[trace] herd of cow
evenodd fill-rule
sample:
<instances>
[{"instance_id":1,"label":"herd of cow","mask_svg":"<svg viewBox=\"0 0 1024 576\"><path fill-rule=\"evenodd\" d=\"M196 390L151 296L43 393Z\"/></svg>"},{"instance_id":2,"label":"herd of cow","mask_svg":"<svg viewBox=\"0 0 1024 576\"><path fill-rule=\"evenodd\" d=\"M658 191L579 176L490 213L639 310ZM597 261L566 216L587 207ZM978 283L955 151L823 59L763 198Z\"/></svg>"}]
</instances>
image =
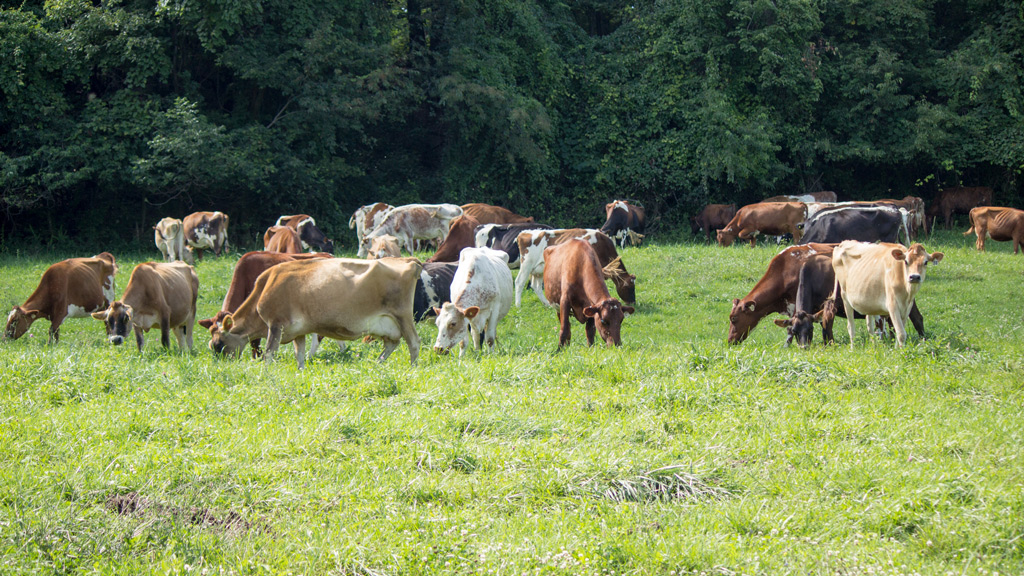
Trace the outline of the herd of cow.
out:
<instances>
[{"instance_id":1,"label":"herd of cow","mask_svg":"<svg viewBox=\"0 0 1024 576\"><path fill-rule=\"evenodd\" d=\"M239 258L220 312L198 323L211 332L209 347L217 353L236 354L249 343L257 357L262 338L268 339L263 358L270 360L281 343L293 342L299 368L304 365L306 337L311 336L310 355L324 336L341 341L370 338L384 341L381 362L404 340L415 363L420 345L414 323L433 313L439 331L433 349L442 354L454 347L495 347L498 322L521 300L528 282L543 303L559 310L559 346L569 345L571 318L584 324L589 345L598 334L608 345L619 345L622 320L634 311L636 277L628 272L615 246L642 242L645 223L644 208L633 202L618 199L606 205L606 225L598 229L553 229L499 207L482 204L418 204L394 207L381 203L360 207L351 218L363 259L333 258L334 245L308 215L282 216L264 235L264 251L250 252ZM852 311L878 323L888 317L899 346L904 344L908 319L923 337L923 318L914 301L928 264L942 261L942 253L929 253L911 240L928 227L928 217L968 210L979 251L987 238L1014 241L1015 252L1024 245L1024 210L990 207L991 190L986 188L945 189L930 213L919 198L865 202L837 202L833 192L804 197L782 196L744 207L710 205L692 221L709 236L716 228L718 242L726 247L736 239L755 241L757 234L791 234L796 244L773 257L765 274L745 298L733 300L728 341L741 343L762 318L776 312L788 316L775 322L803 347L811 342L815 322L821 325L825 342L831 342L833 319ZM199 280L191 263L207 249L219 254L228 248L228 217L221 212L199 212L180 220L165 217L155 228L155 242L166 260L136 265L120 301L114 298L115 259L110 253L58 262L45 271L37 289L8 315L5 336L18 339L37 318L50 320L50 342L57 342L63 319L90 315L104 323L109 342L121 345L132 331L141 352L146 331L159 327L165 348L173 330L180 348L192 348ZM411 254L419 241L439 241L437 252L424 263L400 254L403 248ZM612 298L604 280L611 280L620 299ZM847 322L852 346L855 322ZM514 281L511 268L520 268Z\"/></svg>"}]
</instances>

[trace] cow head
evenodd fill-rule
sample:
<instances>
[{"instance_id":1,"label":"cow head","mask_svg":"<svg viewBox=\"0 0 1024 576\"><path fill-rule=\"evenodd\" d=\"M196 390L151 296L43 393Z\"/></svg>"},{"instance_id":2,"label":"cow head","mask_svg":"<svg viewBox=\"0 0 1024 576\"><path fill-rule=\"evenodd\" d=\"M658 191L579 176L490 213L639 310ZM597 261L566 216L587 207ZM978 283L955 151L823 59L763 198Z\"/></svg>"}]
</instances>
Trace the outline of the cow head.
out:
<instances>
[{"instance_id":1,"label":"cow head","mask_svg":"<svg viewBox=\"0 0 1024 576\"><path fill-rule=\"evenodd\" d=\"M469 341L469 324L479 314L480 310L478 306L471 306L463 309L450 302L446 302L439 308L433 308L437 317L435 322L439 330L433 347L435 352L439 354L444 354L457 344L461 345L460 355L463 353Z\"/></svg>"},{"instance_id":2,"label":"cow head","mask_svg":"<svg viewBox=\"0 0 1024 576\"><path fill-rule=\"evenodd\" d=\"M401 257L401 250L398 239L391 235L383 235L373 238L367 253L367 259L373 260L388 257Z\"/></svg>"},{"instance_id":3,"label":"cow head","mask_svg":"<svg viewBox=\"0 0 1024 576\"><path fill-rule=\"evenodd\" d=\"M4 334L7 339L15 340L25 334L33 322L41 316L41 311L37 310L27 310L21 306L15 305L9 314L6 325Z\"/></svg>"},{"instance_id":4,"label":"cow head","mask_svg":"<svg viewBox=\"0 0 1024 576\"><path fill-rule=\"evenodd\" d=\"M737 236L736 232L731 226L717 231L716 235L718 244L724 247L729 247L735 240Z\"/></svg>"},{"instance_id":5,"label":"cow head","mask_svg":"<svg viewBox=\"0 0 1024 576\"><path fill-rule=\"evenodd\" d=\"M231 314L226 314L220 322L213 323L209 328L211 338L208 345L211 350L218 354L233 355L237 355L249 342L248 338L239 334L232 334L231 330L235 325Z\"/></svg>"},{"instance_id":6,"label":"cow head","mask_svg":"<svg viewBox=\"0 0 1024 576\"><path fill-rule=\"evenodd\" d=\"M128 335L129 331L132 330L132 318L134 314L133 308L120 301L113 301L107 309L92 313L93 318L103 321L109 342L116 346L123 344Z\"/></svg>"},{"instance_id":7,"label":"cow head","mask_svg":"<svg viewBox=\"0 0 1024 576\"><path fill-rule=\"evenodd\" d=\"M920 243L915 243L909 249L894 248L891 253L894 259L905 264L907 276L906 280L912 284L920 284L925 278L926 268L929 262L937 264L943 259L944 253L938 252L929 254Z\"/></svg>"},{"instance_id":8,"label":"cow head","mask_svg":"<svg viewBox=\"0 0 1024 576\"><path fill-rule=\"evenodd\" d=\"M757 312L757 307L755 301L743 301L739 299L734 299L732 309L730 313L730 324L728 338L729 344L737 344L743 342L748 336L750 332L757 324L763 315Z\"/></svg>"},{"instance_id":9,"label":"cow head","mask_svg":"<svg viewBox=\"0 0 1024 576\"><path fill-rule=\"evenodd\" d=\"M777 319L774 321L776 325L786 329L788 335L785 344L786 348L790 346L795 338L800 348L807 348L813 341L814 324L823 322L824 315L824 310L812 315L804 311L798 311L792 317L783 319Z\"/></svg>"},{"instance_id":10,"label":"cow head","mask_svg":"<svg viewBox=\"0 0 1024 576\"><path fill-rule=\"evenodd\" d=\"M588 318L593 319L599 335L609 347L621 345L621 325L624 318L634 312L634 307L624 306L616 299L608 299L598 304L585 307L582 313Z\"/></svg>"}]
</instances>

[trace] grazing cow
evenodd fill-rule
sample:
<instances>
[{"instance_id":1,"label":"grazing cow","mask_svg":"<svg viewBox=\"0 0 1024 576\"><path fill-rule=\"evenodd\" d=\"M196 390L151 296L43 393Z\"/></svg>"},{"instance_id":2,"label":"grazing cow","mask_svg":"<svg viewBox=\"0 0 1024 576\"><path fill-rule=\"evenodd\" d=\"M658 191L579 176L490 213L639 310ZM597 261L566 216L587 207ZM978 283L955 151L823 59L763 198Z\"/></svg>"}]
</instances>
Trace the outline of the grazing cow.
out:
<instances>
[{"instance_id":1,"label":"grazing cow","mask_svg":"<svg viewBox=\"0 0 1024 576\"><path fill-rule=\"evenodd\" d=\"M443 303L451 301L451 285L458 267L457 262L428 262L423 265L423 269L417 282L414 303L414 318L416 322L422 321L426 316L434 313L434 309L441 307Z\"/></svg>"},{"instance_id":2,"label":"grazing cow","mask_svg":"<svg viewBox=\"0 0 1024 576\"><path fill-rule=\"evenodd\" d=\"M212 249L216 255L220 255L222 250L226 251L230 248L227 233L229 221L228 216L218 211L213 212L196 212L185 217L183 221L185 242L189 248L195 252L196 258L201 259L204 249Z\"/></svg>"},{"instance_id":3,"label":"grazing cow","mask_svg":"<svg viewBox=\"0 0 1024 576\"><path fill-rule=\"evenodd\" d=\"M544 276L544 288L546 299L557 307L560 326L559 348L570 344L572 316L585 325L588 345L594 345L595 329L608 346L621 346L620 330L623 319L634 312L634 308L622 305L617 299L611 298L603 277L602 267L596 253L586 240L574 239L567 242L546 248L543 253L545 263Z\"/></svg>"},{"instance_id":4,"label":"grazing cow","mask_svg":"<svg viewBox=\"0 0 1024 576\"><path fill-rule=\"evenodd\" d=\"M367 252L367 259L373 260L388 257L401 257L401 249L397 238L390 235L381 235L371 239L370 247Z\"/></svg>"},{"instance_id":5,"label":"grazing cow","mask_svg":"<svg viewBox=\"0 0 1024 576\"><path fill-rule=\"evenodd\" d=\"M461 215L461 207L449 204L416 204L396 207L388 213L378 227L364 237L363 244L367 251L373 238L387 234L395 236L411 255L414 251L414 240L421 239L432 239L436 238L442 241L446 238L451 221Z\"/></svg>"},{"instance_id":6,"label":"grazing cow","mask_svg":"<svg viewBox=\"0 0 1024 576\"><path fill-rule=\"evenodd\" d=\"M837 196L835 192L828 191L817 192L799 195L782 195L770 197L759 202L766 203L791 202L802 202L806 203L819 202L824 202L833 203L837 201Z\"/></svg>"},{"instance_id":7,"label":"grazing cow","mask_svg":"<svg viewBox=\"0 0 1024 576\"><path fill-rule=\"evenodd\" d=\"M280 216L275 225L278 226L287 226L298 232L302 247L305 250L330 253L334 253L334 244L317 226L314 219L310 216L305 214L298 214L300 215Z\"/></svg>"},{"instance_id":8,"label":"grazing cow","mask_svg":"<svg viewBox=\"0 0 1024 576\"><path fill-rule=\"evenodd\" d=\"M134 331L138 351L142 351L144 344L144 333L155 327L160 327L162 347L170 347L170 333L173 329L180 350L192 349L199 283L194 267L182 262L167 263L147 262L138 265L133 269L129 282L121 299L110 303L108 309L92 313L95 319L103 321L109 342L117 346L124 342L130 329Z\"/></svg>"},{"instance_id":9,"label":"grazing cow","mask_svg":"<svg viewBox=\"0 0 1024 576\"><path fill-rule=\"evenodd\" d=\"M694 235L703 230L707 241L711 242L711 234L722 228L724 228L735 215L737 211L737 204L709 204L702 209L697 215L691 218L691 230Z\"/></svg>"},{"instance_id":10,"label":"grazing cow","mask_svg":"<svg viewBox=\"0 0 1024 576\"><path fill-rule=\"evenodd\" d=\"M989 187L954 187L941 190L933 206L932 214L942 214L946 229L952 228L952 215L956 213L969 214L971 209L981 206L987 206L992 204L993 190Z\"/></svg>"},{"instance_id":11,"label":"grazing cow","mask_svg":"<svg viewBox=\"0 0 1024 576\"><path fill-rule=\"evenodd\" d=\"M535 222L533 217L525 217L514 213L507 209L497 206L480 203L470 203L462 206L463 214L470 216L477 220L480 225L491 224L526 224Z\"/></svg>"},{"instance_id":12,"label":"grazing cow","mask_svg":"<svg viewBox=\"0 0 1024 576\"><path fill-rule=\"evenodd\" d=\"M872 316L888 316L891 320L896 333L897 347L903 347L907 336L905 326L918 291L925 278L927 263L938 263L944 258L941 252L929 254L921 244L916 243L907 248L901 245L888 243L872 244L853 241L844 241L833 251L833 266L835 273L835 294L841 297L848 315L852 310L868 316L868 326L872 325ZM851 349L854 345L855 321L847 319Z\"/></svg>"},{"instance_id":13,"label":"grazing cow","mask_svg":"<svg viewBox=\"0 0 1024 576\"><path fill-rule=\"evenodd\" d=\"M502 251L509 255L509 265L510 269L518 268L520 264L520 252L518 247L517 238L519 233L530 230L552 230L551 226L543 224L530 223L504 225L492 224L485 224L478 227L475 231L475 247L486 247Z\"/></svg>"},{"instance_id":14,"label":"grazing cow","mask_svg":"<svg viewBox=\"0 0 1024 576\"><path fill-rule=\"evenodd\" d=\"M614 200L606 205L606 221L600 230L609 237L617 239L620 247L624 247L628 239L632 242L635 237L630 235L630 231L634 232L642 242L646 222L645 211L643 207L628 200Z\"/></svg>"},{"instance_id":15,"label":"grazing cow","mask_svg":"<svg viewBox=\"0 0 1024 576\"><path fill-rule=\"evenodd\" d=\"M157 247L161 252L165 262L185 260L184 235L182 220L169 217L164 217L157 225L153 227L155 236L155 243Z\"/></svg>"},{"instance_id":16,"label":"grazing cow","mask_svg":"<svg viewBox=\"0 0 1024 576\"><path fill-rule=\"evenodd\" d=\"M382 223L383 219L394 207L385 203L379 202L369 205L365 205L356 210L350 219L349 224L349 228L356 228L358 247L357 257L365 257L368 245L364 245L364 239L367 234L376 228Z\"/></svg>"},{"instance_id":17,"label":"grazing cow","mask_svg":"<svg viewBox=\"0 0 1024 576\"><path fill-rule=\"evenodd\" d=\"M838 243L846 240L896 242L900 241L900 232L909 240L909 231L907 225L907 212L894 206L886 204L861 204L857 205L840 205L820 210L806 220L803 226L803 238L798 243Z\"/></svg>"},{"instance_id":18,"label":"grazing cow","mask_svg":"<svg viewBox=\"0 0 1024 576\"><path fill-rule=\"evenodd\" d=\"M794 237L794 243L799 243L802 235L801 225L805 219L807 211L807 205L801 202L759 203L742 207L724 228L717 233L717 241L722 246L728 247L738 238L742 240L749 240L751 247L755 247L757 234L777 235L790 234Z\"/></svg>"},{"instance_id":19,"label":"grazing cow","mask_svg":"<svg viewBox=\"0 0 1024 576\"><path fill-rule=\"evenodd\" d=\"M91 313L106 308L115 297L115 276L117 269L114 257L106 251L91 258L71 258L51 265L43 274L38 286L21 306L15 305L9 314L4 333L6 338L14 340L25 334L33 322L41 318L49 319L50 323L48 343L59 343L59 329L65 318L86 318Z\"/></svg>"},{"instance_id":20,"label":"grazing cow","mask_svg":"<svg viewBox=\"0 0 1024 576\"><path fill-rule=\"evenodd\" d=\"M435 310L438 335L434 345L435 353L446 353L457 343L460 347L459 356L464 355L471 333L474 348L482 348L481 335L492 351L496 344L496 326L512 307L512 276L507 264L507 254L486 248L466 248L461 252L458 266L451 285L451 300Z\"/></svg>"},{"instance_id":21,"label":"grazing cow","mask_svg":"<svg viewBox=\"0 0 1024 576\"><path fill-rule=\"evenodd\" d=\"M291 227L275 225L267 229L263 237L265 251L272 252L290 254L299 254L303 252L303 246L298 232Z\"/></svg>"},{"instance_id":22,"label":"grazing cow","mask_svg":"<svg viewBox=\"0 0 1024 576\"><path fill-rule=\"evenodd\" d=\"M971 227L963 234L966 236L975 233L977 237L976 242L976 249L984 252L986 236L996 241L1013 241L1014 254L1017 254L1020 248L1024 248L1024 211L1018 209L1002 207L976 207L969 212Z\"/></svg>"},{"instance_id":23,"label":"grazing cow","mask_svg":"<svg viewBox=\"0 0 1024 576\"><path fill-rule=\"evenodd\" d=\"M250 341L266 336L268 341L263 361L269 363L281 343L293 342L299 370L305 366L305 335L314 334L346 341L358 339L368 335L383 340L386 346L377 360L384 362L404 338L409 348L411 364L417 361L420 344L413 320L414 291L421 266L415 259L395 259L367 260L338 258L286 262L273 266L258 277L252 292L235 312L224 317L221 323L212 327L209 347L216 353L235 354Z\"/></svg>"},{"instance_id":24,"label":"grazing cow","mask_svg":"<svg viewBox=\"0 0 1024 576\"><path fill-rule=\"evenodd\" d=\"M922 231L926 234L928 233L928 225L925 208L925 204L923 198L912 196L905 196L902 200L889 199L885 199L874 201L879 204L889 204L906 211L908 215L907 224L911 239L917 238Z\"/></svg>"},{"instance_id":25,"label":"grazing cow","mask_svg":"<svg viewBox=\"0 0 1024 576\"><path fill-rule=\"evenodd\" d=\"M426 262L456 262L463 248L474 247L474 234L476 229L480 224L476 218L465 213L451 221L448 234L434 255L427 259Z\"/></svg>"},{"instance_id":26,"label":"grazing cow","mask_svg":"<svg viewBox=\"0 0 1024 576\"><path fill-rule=\"evenodd\" d=\"M515 280L515 302L517 307L521 305L522 294L528 281L544 305L550 305L543 295L543 271L544 267L543 252L545 248L566 242L576 238L584 239L592 245L603 268L604 278L613 280L618 296L629 305L635 305L635 276L628 273L610 238L597 229L571 229L539 230L521 232L516 238L521 257L520 271Z\"/></svg>"}]
</instances>

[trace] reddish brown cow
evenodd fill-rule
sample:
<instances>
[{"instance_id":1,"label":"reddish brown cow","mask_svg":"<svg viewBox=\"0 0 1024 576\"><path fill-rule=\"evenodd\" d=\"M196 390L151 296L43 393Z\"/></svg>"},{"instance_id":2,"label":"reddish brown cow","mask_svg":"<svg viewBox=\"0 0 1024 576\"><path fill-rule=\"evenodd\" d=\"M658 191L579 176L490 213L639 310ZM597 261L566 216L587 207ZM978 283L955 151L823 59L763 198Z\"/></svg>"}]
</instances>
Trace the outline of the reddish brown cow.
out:
<instances>
[{"instance_id":1,"label":"reddish brown cow","mask_svg":"<svg viewBox=\"0 0 1024 576\"><path fill-rule=\"evenodd\" d=\"M712 232L724 228L735 215L737 211L737 204L709 204L702 209L702 211L691 219L692 234L696 234L703 229L706 236L706 240L710 243Z\"/></svg>"},{"instance_id":2,"label":"reddish brown cow","mask_svg":"<svg viewBox=\"0 0 1024 576\"><path fill-rule=\"evenodd\" d=\"M942 214L946 229L952 228L952 214L957 213L967 214L975 207L991 205L993 190L989 187L954 187L941 190L933 206L932 214Z\"/></svg>"},{"instance_id":3,"label":"reddish brown cow","mask_svg":"<svg viewBox=\"0 0 1024 576\"><path fill-rule=\"evenodd\" d=\"M273 252L289 254L299 254L303 252L302 242L299 233L294 229L288 226L272 226L265 232L263 240L265 250L269 252Z\"/></svg>"},{"instance_id":4,"label":"reddish brown cow","mask_svg":"<svg viewBox=\"0 0 1024 576\"><path fill-rule=\"evenodd\" d=\"M480 203L471 203L462 206L463 211L463 215L470 216L477 220L481 224L503 224L530 223L534 222L534 218L521 216L507 209L497 206ZM456 253L456 260L459 258ZM472 242L469 246L473 246Z\"/></svg>"},{"instance_id":5,"label":"reddish brown cow","mask_svg":"<svg viewBox=\"0 0 1024 576\"><path fill-rule=\"evenodd\" d=\"M798 201L787 203L758 203L742 207L728 224L721 230L717 234L718 243L723 246L730 246L736 238L743 240L749 240L751 247L755 246L757 234L762 233L770 235L792 234L795 243L799 243L802 235L800 226L807 216L807 205Z\"/></svg>"},{"instance_id":6,"label":"reddish brown cow","mask_svg":"<svg viewBox=\"0 0 1024 576\"><path fill-rule=\"evenodd\" d=\"M976 249L984 252L986 236L996 241L1013 241L1014 254L1018 253L1019 249L1024 248L1024 211L1012 208L987 206L972 209L969 215L971 223L971 228L964 232L964 236L970 235L973 231L976 235Z\"/></svg>"},{"instance_id":7,"label":"reddish brown cow","mask_svg":"<svg viewBox=\"0 0 1024 576\"><path fill-rule=\"evenodd\" d=\"M66 318L84 318L97 311L106 308L114 298L115 292L114 279L117 269L114 257L106 251L92 258L71 258L52 265L44 272L37 288L21 306L14 306L8 317L5 329L5 337L14 340L24 335L35 320L45 318L51 322L48 342L55 343L59 341L59 328Z\"/></svg>"},{"instance_id":8,"label":"reddish brown cow","mask_svg":"<svg viewBox=\"0 0 1024 576\"><path fill-rule=\"evenodd\" d=\"M589 345L593 345L596 330L608 346L621 346L621 324L626 315L634 313L634 308L622 305L617 299L611 298L603 277L603 271L597 255L589 242L579 239L574 239L567 242L546 248L543 253L545 265L544 276L544 288L547 301L558 307L560 324L559 347L567 346L570 342L571 332L571 317L584 324Z\"/></svg>"},{"instance_id":9,"label":"reddish brown cow","mask_svg":"<svg viewBox=\"0 0 1024 576\"><path fill-rule=\"evenodd\" d=\"M435 254L426 260L426 262L458 262L462 249L475 246L475 231L480 222L472 216L463 213L463 215L453 220L450 226L448 235Z\"/></svg>"}]
</instances>

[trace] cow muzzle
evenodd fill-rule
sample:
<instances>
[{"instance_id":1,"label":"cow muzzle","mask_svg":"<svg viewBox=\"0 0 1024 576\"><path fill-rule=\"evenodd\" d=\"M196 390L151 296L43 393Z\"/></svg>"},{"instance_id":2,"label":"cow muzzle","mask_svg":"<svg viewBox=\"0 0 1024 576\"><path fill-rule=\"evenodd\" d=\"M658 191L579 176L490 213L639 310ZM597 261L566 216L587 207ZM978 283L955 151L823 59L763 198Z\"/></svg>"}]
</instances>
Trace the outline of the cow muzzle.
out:
<instances>
[{"instance_id":1,"label":"cow muzzle","mask_svg":"<svg viewBox=\"0 0 1024 576\"><path fill-rule=\"evenodd\" d=\"M920 283L921 281L921 275L919 274L910 274L909 277L909 282L912 283Z\"/></svg>"},{"instance_id":2,"label":"cow muzzle","mask_svg":"<svg viewBox=\"0 0 1024 576\"><path fill-rule=\"evenodd\" d=\"M450 349L439 346L434 346L433 349L436 354L441 355L447 355L449 354L449 350Z\"/></svg>"},{"instance_id":3,"label":"cow muzzle","mask_svg":"<svg viewBox=\"0 0 1024 576\"><path fill-rule=\"evenodd\" d=\"M108 338L109 342L116 346L123 344L124 340L123 336L117 335L113 335Z\"/></svg>"}]
</instances>

